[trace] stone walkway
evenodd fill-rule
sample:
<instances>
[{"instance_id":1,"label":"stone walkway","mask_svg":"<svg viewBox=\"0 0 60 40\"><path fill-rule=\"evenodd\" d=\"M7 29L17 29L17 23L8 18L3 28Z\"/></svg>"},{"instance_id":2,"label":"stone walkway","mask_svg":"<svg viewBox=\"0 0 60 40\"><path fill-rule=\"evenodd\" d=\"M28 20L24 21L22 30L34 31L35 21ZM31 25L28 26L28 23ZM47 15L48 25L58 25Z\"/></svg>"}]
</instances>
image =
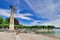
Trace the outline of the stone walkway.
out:
<instances>
[{"instance_id":1,"label":"stone walkway","mask_svg":"<svg viewBox=\"0 0 60 40\"><path fill-rule=\"evenodd\" d=\"M60 40L60 39L55 38L46 36L44 35L38 34L40 35L35 34L23 33L21 33L17 35L14 34L16 33L12 33L0 32L0 40Z\"/></svg>"},{"instance_id":2,"label":"stone walkway","mask_svg":"<svg viewBox=\"0 0 60 40\"><path fill-rule=\"evenodd\" d=\"M22 40L60 40L60 39L55 38L46 36L39 34L41 35L33 34L28 34L23 33L19 34L19 35L21 39Z\"/></svg>"},{"instance_id":3,"label":"stone walkway","mask_svg":"<svg viewBox=\"0 0 60 40\"><path fill-rule=\"evenodd\" d=\"M14 34L15 33L10 33L0 32L0 40L16 40Z\"/></svg>"}]
</instances>

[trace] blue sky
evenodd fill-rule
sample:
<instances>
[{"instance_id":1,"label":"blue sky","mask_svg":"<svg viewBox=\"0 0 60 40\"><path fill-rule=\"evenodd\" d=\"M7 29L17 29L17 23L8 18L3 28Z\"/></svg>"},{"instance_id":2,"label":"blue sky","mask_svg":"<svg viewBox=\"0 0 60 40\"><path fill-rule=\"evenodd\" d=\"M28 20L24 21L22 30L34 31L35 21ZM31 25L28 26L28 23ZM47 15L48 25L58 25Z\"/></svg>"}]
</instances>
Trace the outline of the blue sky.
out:
<instances>
[{"instance_id":1,"label":"blue sky","mask_svg":"<svg viewBox=\"0 0 60 40\"><path fill-rule=\"evenodd\" d=\"M5 20L6 17L10 17L10 13L11 11L9 6L12 5L13 5L15 9L14 16L17 20L18 19L20 24L27 25L55 25L56 27L60 27L60 0L1 0L0 3L0 16L2 16Z\"/></svg>"}]
</instances>

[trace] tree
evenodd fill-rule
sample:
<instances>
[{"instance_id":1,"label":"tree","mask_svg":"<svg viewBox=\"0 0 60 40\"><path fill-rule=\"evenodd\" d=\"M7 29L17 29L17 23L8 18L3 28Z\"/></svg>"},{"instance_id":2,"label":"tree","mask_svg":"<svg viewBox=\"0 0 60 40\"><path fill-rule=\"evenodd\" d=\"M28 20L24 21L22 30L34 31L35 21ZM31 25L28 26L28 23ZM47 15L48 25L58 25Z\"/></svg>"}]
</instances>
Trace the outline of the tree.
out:
<instances>
[{"instance_id":1,"label":"tree","mask_svg":"<svg viewBox=\"0 0 60 40\"><path fill-rule=\"evenodd\" d=\"M44 30L46 26L44 25L41 26Z\"/></svg>"},{"instance_id":2,"label":"tree","mask_svg":"<svg viewBox=\"0 0 60 40\"><path fill-rule=\"evenodd\" d=\"M56 27L52 25L48 25L47 27L49 31L49 29L54 29Z\"/></svg>"},{"instance_id":3,"label":"tree","mask_svg":"<svg viewBox=\"0 0 60 40\"><path fill-rule=\"evenodd\" d=\"M10 21L8 17L5 19L5 23L7 24L11 23L8 21Z\"/></svg>"},{"instance_id":4,"label":"tree","mask_svg":"<svg viewBox=\"0 0 60 40\"><path fill-rule=\"evenodd\" d=\"M14 25L19 25L19 21L15 18L14 19ZM6 18L5 21L6 24L10 24L10 18Z\"/></svg>"},{"instance_id":5,"label":"tree","mask_svg":"<svg viewBox=\"0 0 60 40\"><path fill-rule=\"evenodd\" d=\"M0 17L0 28L2 28L1 24L2 24L4 20L2 19L4 18Z\"/></svg>"},{"instance_id":6,"label":"tree","mask_svg":"<svg viewBox=\"0 0 60 40\"><path fill-rule=\"evenodd\" d=\"M2 24L4 20L1 16L0 19L0 24Z\"/></svg>"}]
</instances>

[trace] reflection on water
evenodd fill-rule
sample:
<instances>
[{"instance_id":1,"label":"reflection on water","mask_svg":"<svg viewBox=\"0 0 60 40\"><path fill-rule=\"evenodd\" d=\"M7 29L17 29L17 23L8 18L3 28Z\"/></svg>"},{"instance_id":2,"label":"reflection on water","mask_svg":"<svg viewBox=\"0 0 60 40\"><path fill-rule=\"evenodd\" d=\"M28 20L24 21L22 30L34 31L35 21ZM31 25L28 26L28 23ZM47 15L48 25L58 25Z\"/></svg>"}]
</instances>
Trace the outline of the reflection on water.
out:
<instances>
[{"instance_id":1,"label":"reflection on water","mask_svg":"<svg viewBox=\"0 0 60 40\"><path fill-rule=\"evenodd\" d=\"M60 38L60 29L54 29L54 31L52 32L36 32L36 34L45 34L51 36L57 37Z\"/></svg>"},{"instance_id":2,"label":"reflection on water","mask_svg":"<svg viewBox=\"0 0 60 40\"><path fill-rule=\"evenodd\" d=\"M38 34L54 34L56 32L52 31L54 32L35 32Z\"/></svg>"}]
</instances>

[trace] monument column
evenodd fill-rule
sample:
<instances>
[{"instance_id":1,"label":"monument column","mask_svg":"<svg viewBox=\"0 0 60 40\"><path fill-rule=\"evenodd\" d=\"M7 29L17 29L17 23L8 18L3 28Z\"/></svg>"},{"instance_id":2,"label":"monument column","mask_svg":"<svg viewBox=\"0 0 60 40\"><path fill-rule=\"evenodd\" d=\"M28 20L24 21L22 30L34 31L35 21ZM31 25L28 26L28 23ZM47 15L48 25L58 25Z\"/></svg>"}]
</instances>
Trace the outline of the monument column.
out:
<instances>
[{"instance_id":1,"label":"monument column","mask_svg":"<svg viewBox=\"0 0 60 40\"><path fill-rule=\"evenodd\" d=\"M11 4L10 6L11 10L10 21L9 31L14 31L14 8Z\"/></svg>"}]
</instances>

